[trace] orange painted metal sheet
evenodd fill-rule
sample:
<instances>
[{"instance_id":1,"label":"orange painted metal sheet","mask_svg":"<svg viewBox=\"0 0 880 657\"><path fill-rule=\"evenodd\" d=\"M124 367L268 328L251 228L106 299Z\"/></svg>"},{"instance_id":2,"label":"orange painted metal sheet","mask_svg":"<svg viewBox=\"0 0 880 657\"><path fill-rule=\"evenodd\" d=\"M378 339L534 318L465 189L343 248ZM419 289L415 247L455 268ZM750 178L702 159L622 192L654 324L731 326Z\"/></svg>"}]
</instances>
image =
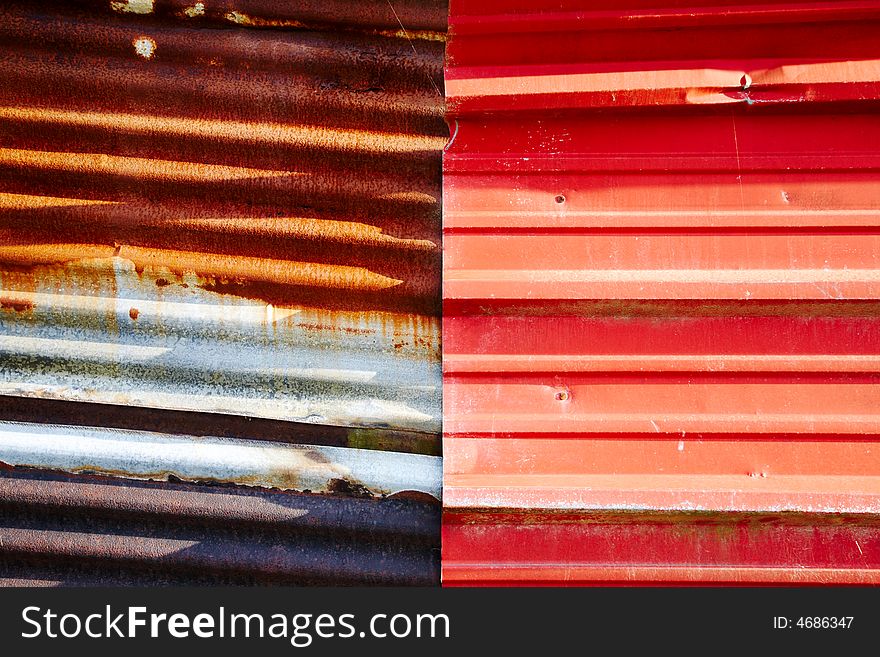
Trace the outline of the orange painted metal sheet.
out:
<instances>
[{"instance_id":1,"label":"orange painted metal sheet","mask_svg":"<svg viewBox=\"0 0 880 657\"><path fill-rule=\"evenodd\" d=\"M446 74L451 141L444 154L444 492L443 575L445 584L736 583L877 583L880 579L880 194L877 171L880 166L880 2L719 1L699 6L686 0L567 0L489 0L481 3L451 2Z\"/></svg>"}]
</instances>

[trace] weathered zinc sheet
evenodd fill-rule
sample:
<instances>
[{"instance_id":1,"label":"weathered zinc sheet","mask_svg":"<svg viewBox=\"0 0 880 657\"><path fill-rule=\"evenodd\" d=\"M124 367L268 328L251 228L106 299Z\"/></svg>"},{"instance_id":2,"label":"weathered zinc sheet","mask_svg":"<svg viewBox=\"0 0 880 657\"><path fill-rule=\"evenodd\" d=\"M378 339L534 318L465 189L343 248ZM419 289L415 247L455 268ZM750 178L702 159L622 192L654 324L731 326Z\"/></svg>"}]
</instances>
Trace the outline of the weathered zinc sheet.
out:
<instances>
[{"instance_id":1,"label":"weathered zinc sheet","mask_svg":"<svg viewBox=\"0 0 880 657\"><path fill-rule=\"evenodd\" d=\"M880 6L873 2L718 1L704 6L685 0L490 0L480 3L451 2L446 85L453 138L444 156L444 583L451 584L638 582L868 583L880 581L880 412L880 187L879 182Z\"/></svg>"},{"instance_id":2,"label":"weathered zinc sheet","mask_svg":"<svg viewBox=\"0 0 880 657\"><path fill-rule=\"evenodd\" d=\"M440 156L449 133L444 118L442 67L447 4L436 0L280 3L257 0L4 2L0 20L0 464L122 477L106 490L125 500L141 489L131 479L221 483L242 496L241 486L266 488L265 499L284 505L295 490L327 498L328 510L345 497L375 497L363 512L385 513L384 497L404 495L436 500L440 495ZM149 554L176 553L169 544L145 544L123 527L116 539L96 540L105 524L91 532L28 529L11 487L1 488L0 503L18 509L0 527L4 568L21 575L19 558L44 556L47 564L105 558L151 568ZM410 539L382 534L338 572L338 580L427 583L437 578L436 539L417 541L404 559L377 566L383 551ZM334 580L332 565L318 574L307 572L314 555L333 549L332 535L260 577L288 581ZM215 556L226 549L211 537L224 523L219 510L200 543ZM344 536L352 514L340 516L335 536ZM192 495L208 500L210 488L193 485ZM61 498L41 506L57 515ZM33 483L49 492L60 483ZM173 489L153 486L156 497ZM427 510L426 527L438 528Z\"/></svg>"}]
</instances>

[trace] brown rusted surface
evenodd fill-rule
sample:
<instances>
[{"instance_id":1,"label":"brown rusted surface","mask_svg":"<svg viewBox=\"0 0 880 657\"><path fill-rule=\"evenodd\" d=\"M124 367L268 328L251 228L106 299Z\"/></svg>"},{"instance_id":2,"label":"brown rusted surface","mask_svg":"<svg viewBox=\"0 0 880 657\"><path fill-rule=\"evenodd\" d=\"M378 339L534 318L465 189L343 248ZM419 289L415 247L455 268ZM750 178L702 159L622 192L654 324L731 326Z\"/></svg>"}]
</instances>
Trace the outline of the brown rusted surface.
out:
<instances>
[{"instance_id":1,"label":"brown rusted surface","mask_svg":"<svg viewBox=\"0 0 880 657\"><path fill-rule=\"evenodd\" d=\"M228 414L402 432L420 431L423 447L439 432L440 154L447 137L442 89L446 6L435 0L355 3L183 2L138 0L129 2L10 2L0 9L0 234L0 354L0 394ZM367 411L341 412L355 398ZM233 356L240 343L255 351ZM395 445L381 437L373 445Z\"/></svg>"},{"instance_id":2,"label":"brown rusted surface","mask_svg":"<svg viewBox=\"0 0 880 657\"><path fill-rule=\"evenodd\" d=\"M0 269L4 289L43 287L48 279L71 276L114 257L133 264L137 271L164 268L175 274L200 276L211 290L287 304L322 305L322 289L352 294L351 306L437 314L439 286L440 153L448 132L443 119L442 40L417 39L406 31L445 29L445 3L422 1L393 3L299 3L294 7L259 2L181 3L48 3L37 11L28 3L13 3L2 9L0 83ZM264 31L247 27L274 21L291 29ZM404 31L405 36L387 36L382 30ZM1 269L17 272L10 283ZM297 27L315 23L322 30Z\"/></svg>"}]
</instances>

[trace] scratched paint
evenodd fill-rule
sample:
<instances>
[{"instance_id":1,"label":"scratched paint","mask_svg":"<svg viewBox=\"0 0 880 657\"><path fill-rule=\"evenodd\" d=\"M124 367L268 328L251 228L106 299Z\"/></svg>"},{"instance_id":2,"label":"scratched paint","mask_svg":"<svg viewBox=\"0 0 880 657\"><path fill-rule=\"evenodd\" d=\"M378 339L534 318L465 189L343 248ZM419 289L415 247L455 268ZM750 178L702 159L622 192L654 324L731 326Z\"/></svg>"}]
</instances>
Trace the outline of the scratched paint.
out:
<instances>
[{"instance_id":1,"label":"scratched paint","mask_svg":"<svg viewBox=\"0 0 880 657\"><path fill-rule=\"evenodd\" d=\"M481 4L452 1L446 78L452 139L444 154L444 584L451 585L638 583L877 583L878 578L880 387L876 364L880 351L877 157L880 152L874 103L880 92L877 3L723 2L706 8L686 1L613 3L492 0Z\"/></svg>"}]
</instances>

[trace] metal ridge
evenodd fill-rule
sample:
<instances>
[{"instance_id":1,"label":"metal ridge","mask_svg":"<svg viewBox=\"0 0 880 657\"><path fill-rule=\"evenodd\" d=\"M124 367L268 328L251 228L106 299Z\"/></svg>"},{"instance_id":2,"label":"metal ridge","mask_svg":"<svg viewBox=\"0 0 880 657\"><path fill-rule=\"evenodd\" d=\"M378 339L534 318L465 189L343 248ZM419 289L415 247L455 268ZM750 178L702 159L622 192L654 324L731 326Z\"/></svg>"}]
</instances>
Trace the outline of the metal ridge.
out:
<instances>
[{"instance_id":1,"label":"metal ridge","mask_svg":"<svg viewBox=\"0 0 880 657\"><path fill-rule=\"evenodd\" d=\"M420 492L440 499L441 461L439 457L336 447L271 443L223 438L176 436L128 430L40 425L12 422L0 422L0 462L11 465L79 473L93 473L143 479L221 482L312 492L354 491L369 495L382 496L409 491Z\"/></svg>"}]
</instances>

